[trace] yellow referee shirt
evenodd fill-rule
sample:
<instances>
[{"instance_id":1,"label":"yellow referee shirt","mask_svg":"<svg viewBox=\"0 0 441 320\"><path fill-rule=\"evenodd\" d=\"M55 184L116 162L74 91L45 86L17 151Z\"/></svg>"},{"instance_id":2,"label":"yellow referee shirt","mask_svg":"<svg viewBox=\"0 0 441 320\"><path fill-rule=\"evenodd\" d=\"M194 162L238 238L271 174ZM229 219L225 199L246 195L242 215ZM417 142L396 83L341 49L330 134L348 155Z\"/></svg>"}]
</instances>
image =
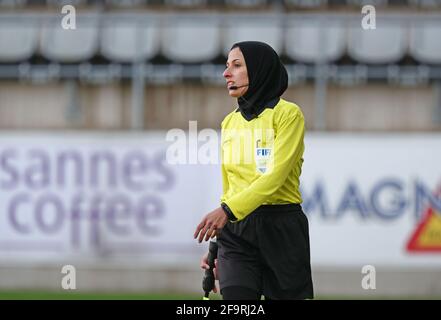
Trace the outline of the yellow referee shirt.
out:
<instances>
[{"instance_id":1,"label":"yellow referee shirt","mask_svg":"<svg viewBox=\"0 0 441 320\"><path fill-rule=\"evenodd\" d=\"M221 124L222 134L222 143L221 147L223 190L221 201L227 205L239 222L261 205L298 203L302 202L299 186L299 179L303 162L304 142L304 118L300 108L295 104L281 99L273 108L266 108L258 117L248 121L236 110L227 115Z\"/></svg>"}]
</instances>

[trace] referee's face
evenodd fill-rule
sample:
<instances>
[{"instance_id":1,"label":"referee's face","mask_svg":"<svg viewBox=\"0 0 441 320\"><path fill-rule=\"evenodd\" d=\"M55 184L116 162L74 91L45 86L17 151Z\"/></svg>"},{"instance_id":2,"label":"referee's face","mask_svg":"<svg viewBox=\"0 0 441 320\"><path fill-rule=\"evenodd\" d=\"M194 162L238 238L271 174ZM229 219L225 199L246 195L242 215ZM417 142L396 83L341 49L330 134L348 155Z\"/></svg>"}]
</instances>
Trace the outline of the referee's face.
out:
<instances>
[{"instance_id":1,"label":"referee's face","mask_svg":"<svg viewBox=\"0 0 441 320\"><path fill-rule=\"evenodd\" d=\"M237 47L230 51L226 64L226 68L223 75L226 80L228 90L231 97L240 97L244 95L248 89L249 82L248 81L248 76L247 69L244 57L240 49Z\"/></svg>"}]
</instances>

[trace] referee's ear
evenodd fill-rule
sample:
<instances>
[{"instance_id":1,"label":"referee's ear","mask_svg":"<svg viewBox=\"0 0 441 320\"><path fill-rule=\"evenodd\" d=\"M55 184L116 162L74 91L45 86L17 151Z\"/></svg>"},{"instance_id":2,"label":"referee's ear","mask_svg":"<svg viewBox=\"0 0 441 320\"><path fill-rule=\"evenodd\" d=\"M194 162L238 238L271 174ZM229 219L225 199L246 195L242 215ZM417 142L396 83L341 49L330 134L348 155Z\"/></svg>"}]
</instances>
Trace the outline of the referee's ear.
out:
<instances>
[{"instance_id":1,"label":"referee's ear","mask_svg":"<svg viewBox=\"0 0 441 320\"><path fill-rule=\"evenodd\" d=\"M227 217L230 221L237 221L237 217L236 217L228 206L227 204L223 203L221 203L221 206Z\"/></svg>"}]
</instances>

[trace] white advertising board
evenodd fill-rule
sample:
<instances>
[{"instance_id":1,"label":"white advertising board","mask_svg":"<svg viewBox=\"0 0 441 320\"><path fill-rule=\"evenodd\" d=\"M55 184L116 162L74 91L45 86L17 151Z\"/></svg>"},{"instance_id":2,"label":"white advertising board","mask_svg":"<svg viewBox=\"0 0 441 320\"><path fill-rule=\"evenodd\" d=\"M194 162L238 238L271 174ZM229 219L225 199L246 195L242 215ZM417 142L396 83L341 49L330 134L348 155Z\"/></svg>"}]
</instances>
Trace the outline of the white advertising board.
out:
<instances>
[{"instance_id":1,"label":"white advertising board","mask_svg":"<svg viewBox=\"0 0 441 320\"><path fill-rule=\"evenodd\" d=\"M165 157L168 145L163 132L141 134L115 133L90 133L0 133L0 261L5 262L55 262L72 259L101 263L108 261L127 261L141 263L173 264L185 257L193 259L204 251L206 246L198 244L193 238L194 229L202 216L218 206L221 189L220 168L218 164L169 164ZM301 180L304 209L310 220L311 257L313 265L344 266L372 264L390 266L441 266L441 246L435 220L431 225L431 240L420 241L418 250L407 250L408 242L430 206L435 214L441 208L441 135L399 135L309 134L306 138L305 160Z\"/></svg>"}]
</instances>

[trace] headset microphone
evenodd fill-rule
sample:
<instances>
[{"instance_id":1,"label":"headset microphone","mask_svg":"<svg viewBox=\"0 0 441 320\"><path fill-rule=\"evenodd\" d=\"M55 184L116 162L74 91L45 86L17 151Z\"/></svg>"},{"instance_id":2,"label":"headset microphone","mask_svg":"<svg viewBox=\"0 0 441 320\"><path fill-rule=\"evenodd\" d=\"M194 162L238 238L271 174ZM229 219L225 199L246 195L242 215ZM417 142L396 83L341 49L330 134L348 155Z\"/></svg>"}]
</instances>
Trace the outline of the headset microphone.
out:
<instances>
[{"instance_id":1,"label":"headset microphone","mask_svg":"<svg viewBox=\"0 0 441 320\"><path fill-rule=\"evenodd\" d=\"M236 90L240 88L248 86L250 84L244 84L246 85L238 86L230 86L229 89Z\"/></svg>"}]
</instances>

